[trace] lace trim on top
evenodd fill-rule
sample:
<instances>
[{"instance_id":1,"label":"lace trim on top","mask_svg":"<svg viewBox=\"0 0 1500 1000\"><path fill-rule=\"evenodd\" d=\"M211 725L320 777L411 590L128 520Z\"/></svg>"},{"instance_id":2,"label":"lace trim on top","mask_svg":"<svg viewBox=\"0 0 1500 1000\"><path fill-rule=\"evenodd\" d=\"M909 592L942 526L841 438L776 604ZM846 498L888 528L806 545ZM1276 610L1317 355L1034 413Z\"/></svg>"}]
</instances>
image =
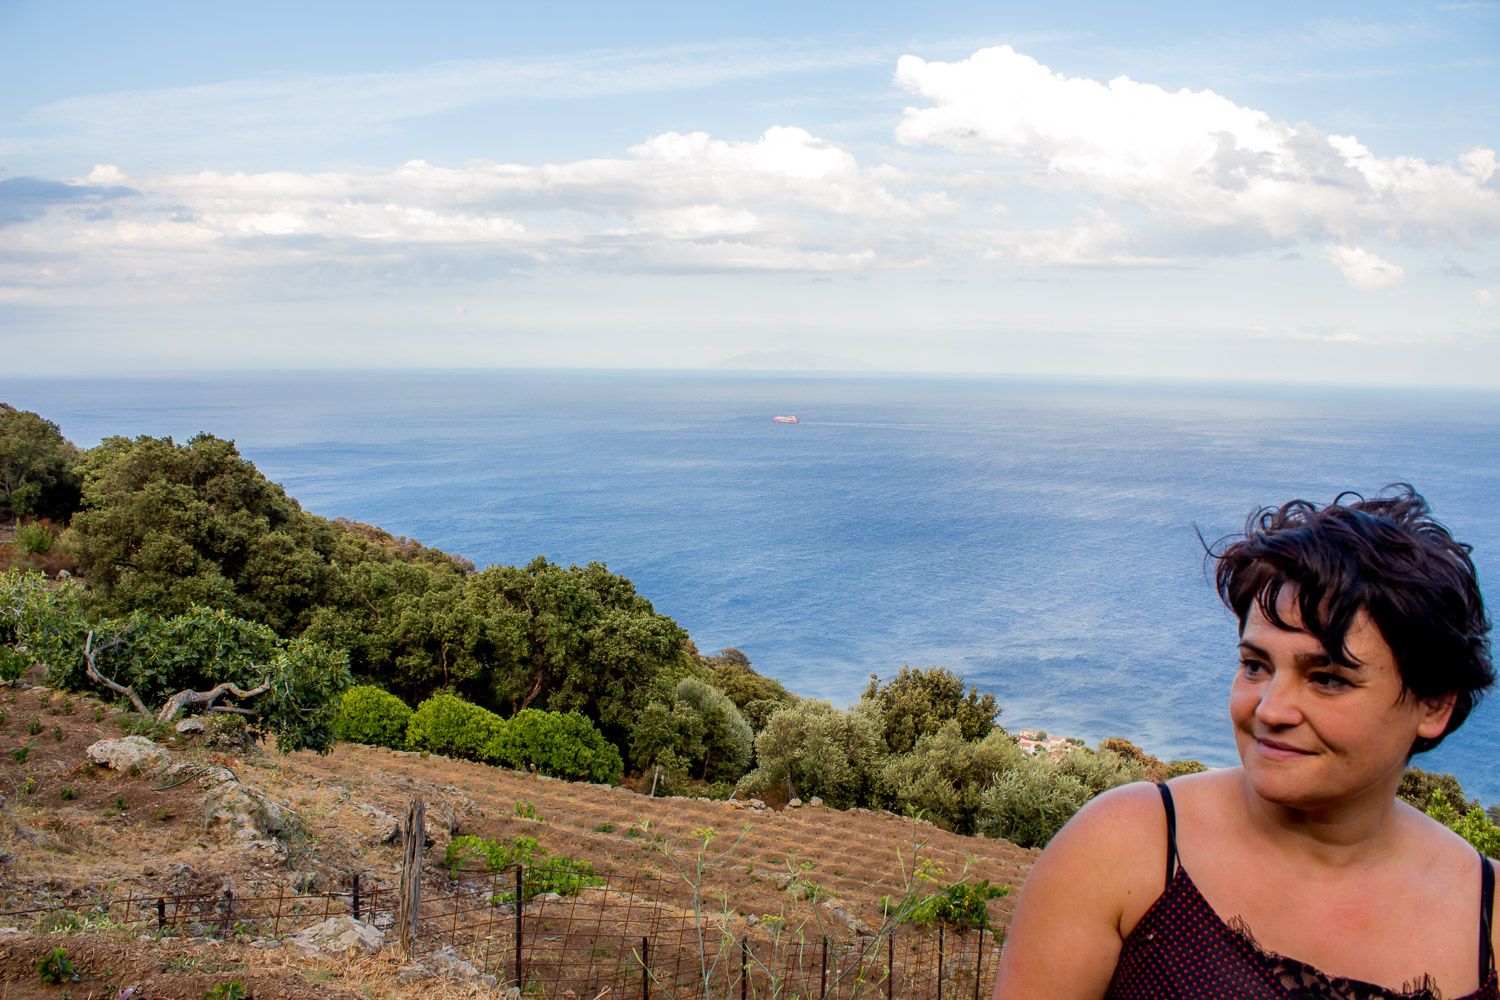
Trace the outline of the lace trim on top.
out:
<instances>
[{"instance_id":1,"label":"lace trim on top","mask_svg":"<svg viewBox=\"0 0 1500 1000\"><path fill-rule=\"evenodd\" d=\"M1429 974L1424 974L1414 982L1406 982L1397 990L1354 979L1332 976L1305 962L1279 954L1262 946L1242 917L1237 915L1226 921L1215 913L1179 862L1174 880L1180 877L1226 930L1243 942L1262 962L1291 1000L1443 1000L1442 994ZM1493 969L1478 989L1454 1000L1493 1000L1500 997L1500 983Z\"/></svg>"}]
</instances>

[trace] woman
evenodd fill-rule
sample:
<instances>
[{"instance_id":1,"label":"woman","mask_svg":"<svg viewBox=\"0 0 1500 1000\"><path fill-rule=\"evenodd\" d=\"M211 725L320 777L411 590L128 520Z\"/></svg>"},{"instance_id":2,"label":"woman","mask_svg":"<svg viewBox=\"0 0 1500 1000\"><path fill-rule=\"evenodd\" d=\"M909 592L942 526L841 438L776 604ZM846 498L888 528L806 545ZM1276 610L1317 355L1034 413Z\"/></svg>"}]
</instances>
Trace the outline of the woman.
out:
<instances>
[{"instance_id":1,"label":"woman","mask_svg":"<svg viewBox=\"0 0 1500 1000\"><path fill-rule=\"evenodd\" d=\"M1240 657L1228 705L1242 766L1181 777L1166 785L1134 784L1106 793L1081 810L1039 857L1023 889L1004 951L994 997L1004 1000L1070 998L1283 997L1353 1000L1406 997L1500 1000L1494 961L1500 939L1494 914L1494 866L1456 835L1395 797L1410 755L1433 747L1461 724L1482 691L1493 683L1486 618L1469 550L1432 519L1424 499L1404 485L1396 496L1367 500L1346 494L1324 508L1299 500L1253 516L1244 535L1216 554L1218 590L1240 622Z\"/></svg>"}]
</instances>

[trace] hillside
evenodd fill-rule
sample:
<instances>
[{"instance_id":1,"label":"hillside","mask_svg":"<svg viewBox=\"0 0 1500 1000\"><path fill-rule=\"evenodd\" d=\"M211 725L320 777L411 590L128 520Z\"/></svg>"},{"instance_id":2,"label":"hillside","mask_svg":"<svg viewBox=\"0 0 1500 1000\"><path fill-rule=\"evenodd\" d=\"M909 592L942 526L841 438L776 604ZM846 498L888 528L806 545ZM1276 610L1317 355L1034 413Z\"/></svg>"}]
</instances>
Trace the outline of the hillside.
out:
<instances>
[{"instance_id":1,"label":"hillside","mask_svg":"<svg viewBox=\"0 0 1500 1000\"><path fill-rule=\"evenodd\" d=\"M120 738L116 711L90 699L21 686L4 694L0 744L29 751L0 755L0 838L6 851L0 867L0 911L33 911L0 918L0 926L30 932L49 924L70 931L61 935L9 934L0 939L0 974L11 996L59 996L58 988L40 986L33 962L50 947L64 946L91 978L72 995L104 995L104 985L143 981L162 996L198 996L233 971L260 997L339 996L332 986L366 996L399 995L395 957L322 963L245 941L214 943L188 935L150 942L119 928L91 928L89 920L44 911L85 908L101 899L231 891L239 898L347 890L351 873L361 873L365 893L395 885L400 846L383 838L414 792L423 795L437 838L427 851L427 878L437 892L447 882L441 864L446 833L473 834L503 840L530 835L551 853L589 861L609 880L645 877L661 903L687 912L692 891L673 866L691 862L705 827L718 832L704 860L703 895L726 900L737 918L783 912L791 875L818 886L818 898L872 927L881 924L880 897L903 895L916 853L941 869L942 884L967 876L1011 887L1021 885L1035 853L1002 841L959 836L894 815L810 806L776 809L694 799L653 798L621 788L571 783L477 764L344 744L327 756L209 748L198 735L174 740L173 757L199 768L223 767L296 817L273 839L213 819L199 784L121 773L88 762L85 751L96 740ZM991 919L1001 927L1009 919L1012 898L991 901Z\"/></svg>"}]
</instances>

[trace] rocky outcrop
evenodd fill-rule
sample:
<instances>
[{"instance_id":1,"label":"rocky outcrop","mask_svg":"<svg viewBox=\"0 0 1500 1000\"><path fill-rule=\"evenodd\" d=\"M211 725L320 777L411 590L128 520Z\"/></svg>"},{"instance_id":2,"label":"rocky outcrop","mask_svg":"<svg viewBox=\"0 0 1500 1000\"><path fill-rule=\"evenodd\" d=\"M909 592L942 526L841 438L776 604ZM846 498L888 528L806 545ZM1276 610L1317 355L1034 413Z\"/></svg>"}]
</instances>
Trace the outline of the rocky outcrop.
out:
<instances>
[{"instance_id":1,"label":"rocky outcrop","mask_svg":"<svg viewBox=\"0 0 1500 1000\"><path fill-rule=\"evenodd\" d=\"M329 918L286 938L286 944L296 949L306 956L315 957L344 955L352 951L377 954L384 945L384 933L371 924L347 915Z\"/></svg>"},{"instance_id":2,"label":"rocky outcrop","mask_svg":"<svg viewBox=\"0 0 1500 1000\"><path fill-rule=\"evenodd\" d=\"M123 738L100 740L88 747L86 753L89 760L97 765L130 774L151 772L167 763L171 756L169 752L142 736L128 736Z\"/></svg>"},{"instance_id":3,"label":"rocky outcrop","mask_svg":"<svg viewBox=\"0 0 1500 1000\"><path fill-rule=\"evenodd\" d=\"M140 735L101 740L88 747L86 754L92 763L130 774L149 774L163 786L171 787L192 782L204 790L201 819L205 830L222 829L236 837L280 854L274 838L288 829L295 820L294 813L264 792L240 782L232 770L221 765L200 763L179 757Z\"/></svg>"}]
</instances>

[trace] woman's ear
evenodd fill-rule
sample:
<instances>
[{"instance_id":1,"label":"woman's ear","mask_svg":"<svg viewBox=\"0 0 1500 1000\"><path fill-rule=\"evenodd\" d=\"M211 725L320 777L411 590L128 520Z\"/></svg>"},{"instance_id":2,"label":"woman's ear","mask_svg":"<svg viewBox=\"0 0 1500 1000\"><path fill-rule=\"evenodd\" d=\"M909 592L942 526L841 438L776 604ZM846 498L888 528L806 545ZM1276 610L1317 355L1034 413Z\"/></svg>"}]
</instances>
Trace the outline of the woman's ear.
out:
<instances>
[{"instance_id":1,"label":"woman's ear","mask_svg":"<svg viewBox=\"0 0 1500 1000\"><path fill-rule=\"evenodd\" d=\"M1424 739L1436 739L1444 735L1456 703L1457 693L1451 692L1443 695L1420 699L1420 704L1423 710L1418 729L1418 736Z\"/></svg>"}]
</instances>

